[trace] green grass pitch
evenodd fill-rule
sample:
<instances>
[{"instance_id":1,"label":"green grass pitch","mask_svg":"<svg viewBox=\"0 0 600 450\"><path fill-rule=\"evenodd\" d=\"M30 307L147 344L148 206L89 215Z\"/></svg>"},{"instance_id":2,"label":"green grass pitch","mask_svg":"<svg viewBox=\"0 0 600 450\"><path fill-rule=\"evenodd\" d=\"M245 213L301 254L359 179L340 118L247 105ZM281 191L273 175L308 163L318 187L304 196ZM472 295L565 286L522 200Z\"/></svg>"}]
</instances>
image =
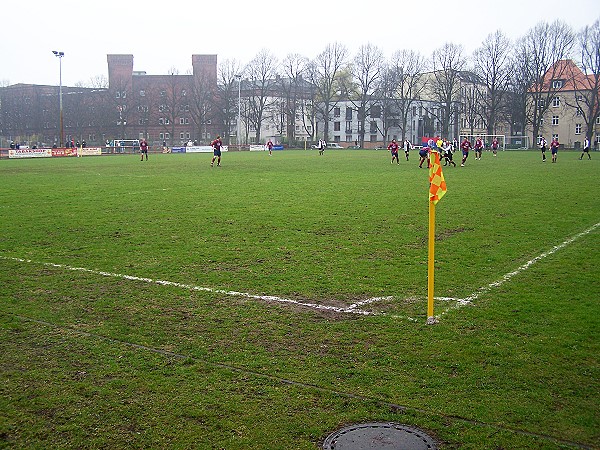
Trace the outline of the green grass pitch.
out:
<instances>
[{"instance_id":1,"label":"green grass pitch","mask_svg":"<svg viewBox=\"0 0 600 450\"><path fill-rule=\"evenodd\" d=\"M597 190L600 154L581 162L575 152L560 151L557 164L542 161L538 151L485 152L479 162L471 154L465 167L443 167L448 191L436 208L435 312L440 323L427 326L427 280L428 170L418 168L418 152L392 166L388 152L370 150L326 151L285 150L273 152L224 152L221 167L210 167L211 154L151 154L147 163L135 155L0 161L0 349L1 353L0 448L154 448L317 449L328 434L350 423L392 421L422 428L444 448L597 448L600 441L600 384L598 300L600 296L600 202Z\"/></svg>"}]
</instances>

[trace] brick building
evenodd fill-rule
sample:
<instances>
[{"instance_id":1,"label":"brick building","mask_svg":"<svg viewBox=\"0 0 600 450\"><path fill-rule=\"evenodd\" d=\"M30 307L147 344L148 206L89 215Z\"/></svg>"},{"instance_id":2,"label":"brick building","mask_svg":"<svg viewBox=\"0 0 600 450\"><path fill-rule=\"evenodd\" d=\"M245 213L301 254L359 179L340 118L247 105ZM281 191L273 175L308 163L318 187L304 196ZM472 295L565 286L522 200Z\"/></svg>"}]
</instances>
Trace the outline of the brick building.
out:
<instances>
[{"instance_id":1,"label":"brick building","mask_svg":"<svg viewBox=\"0 0 600 450\"><path fill-rule=\"evenodd\" d=\"M217 86L217 55L192 55L192 74L184 75L173 73L166 75L147 75L145 71L133 71L133 55L107 55L108 71L108 86L93 88L63 86L63 129L65 141L85 141L89 145L102 145L115 139L132 139L147 138L152 146L160 146L164 140L170 146L189 141L205 142L218 133L224 134L220 109L215 107L218 93ZM60 140L59 111L59 86L17 84L0 88L0 133L5 139L32 145L57 145ZM7 142L0 142L0 147L7 146Z\"/></svg>"}]
</instances>

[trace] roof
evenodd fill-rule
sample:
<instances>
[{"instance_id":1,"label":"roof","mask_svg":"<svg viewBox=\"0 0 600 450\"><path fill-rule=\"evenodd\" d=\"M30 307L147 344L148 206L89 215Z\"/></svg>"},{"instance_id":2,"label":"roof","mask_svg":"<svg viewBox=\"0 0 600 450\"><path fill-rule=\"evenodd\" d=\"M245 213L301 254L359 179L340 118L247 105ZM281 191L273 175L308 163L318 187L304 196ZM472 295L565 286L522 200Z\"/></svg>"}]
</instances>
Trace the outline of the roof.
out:
<instances>
[{"instance_id":1,"label":"roof","mask_svg":"<svg viewBox=\"0 0 600 450\"><path fill-rule=\"evenodd\" d=\"M592 88L595 83L595 75L585 75L578 66L571 59L566 60L560 60L555 63L547 70L542 79L541 86L538 92L559 91L566 91L587 90ZM563 85L559 88L552 87L552 81L563 81ZM534 84L530 89L530 92L535 92L538 85Z\"/></svg>"}]
</instances>

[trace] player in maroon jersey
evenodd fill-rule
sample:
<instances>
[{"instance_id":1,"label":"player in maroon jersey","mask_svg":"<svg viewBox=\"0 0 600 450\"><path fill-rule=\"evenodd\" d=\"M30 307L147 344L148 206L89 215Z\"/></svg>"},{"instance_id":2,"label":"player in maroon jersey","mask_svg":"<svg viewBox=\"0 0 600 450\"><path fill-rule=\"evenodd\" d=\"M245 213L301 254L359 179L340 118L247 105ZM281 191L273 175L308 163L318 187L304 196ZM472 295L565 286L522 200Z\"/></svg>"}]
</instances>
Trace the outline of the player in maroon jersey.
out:
<instances>
[{"instance_id":1,"label":"player in maroon jersey","mask_svg":"<svg viewBox=\"0 0 600 450\"><path fill-rule=\"evenodd\" d=\"M552 159L552 163L555 163L557 160L557 154L559 147L560 143L559 145L558 137L554 137L550 144L551 150Z\"/></svg>"},{"instance_id":2,"label":"player in maroon jersey","mask_svg":"<svg viewBox=\"0 0 600 450\"><path fill-rule=\"evenodd\" d=\"M469 154L469 151L472 147L471 143L466 136L460 146L462 151L463 157L461 163L461 167L464 167Z\"/></svg>"},{"instance_id":3,"label":"player in maroon jersey","mask_svg":"<svg viewBox=\"0 0 600 450\"><path fill-rule=\"evenodd\" d=\"M142 138L142 139L140 142L141 159L143 162L144 158L144 154L147 162L148 159L148 149L149 147L147 142L145 138Z\"/></svg>"},{"instance_id":4,"label":"player in maroon jersey","mask_svg":"<svg viewBox=\"0 0 600 450\"><path fill-rule=\"evenodd\" d=\"M391 143L388 146L388 150L390 150L392 156L391 163L392 165L394 161L395 159L396 161L399 166L399 160L398 151L399 147L396 141L396 139L392 139Z\"/></svg>"},{"instance_id":5,"label":"player in maroon jersey","mask_svg":"<svg viewBox=\"0 0 600 450\"><path fill-rule=\"evenodd\" d=\"M211 167L213 167L216 158L217 160L217 164L218 168L220 166L221 158L221 152L222 142L220 136L218 135L215 140L211 141L211 145L213 149L213 157L211 163Z\"/></svg>"},{"instance_id":6,"label":"player in maroon jersey","mask_svg":"<svg viewBox=\"0 0 600 450\"><path fill-rule=\"evenodd\" d=\"M475 159L477 160L481 160L482 152L484 145L482 139L479 137L478 137L475 142L474 146L475 152Z\"/></svg>"},{"instance_id":7,"label":"player in maroon jersey","mask_svg":"<svg viewBox=\"0 0 600 450\"><path fill-rule=\"evenodd\" d=\"M494 138L491 145L494 157L495 156L497 156L497 151L499 147L499 143L497 139L495 138Z\"/></svg>"}]
</instances>

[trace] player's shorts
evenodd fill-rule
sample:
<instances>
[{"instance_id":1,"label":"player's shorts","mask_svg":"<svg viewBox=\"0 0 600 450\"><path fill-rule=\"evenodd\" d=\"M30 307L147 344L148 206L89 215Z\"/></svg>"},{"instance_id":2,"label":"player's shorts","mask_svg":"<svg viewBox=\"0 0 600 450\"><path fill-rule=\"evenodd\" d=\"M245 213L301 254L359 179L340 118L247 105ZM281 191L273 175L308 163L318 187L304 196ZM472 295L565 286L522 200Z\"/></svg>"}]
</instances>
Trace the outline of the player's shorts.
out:
<instances>
[{"instance_id":1,"label":"player's shorts","mask_svg":"<svg viewBox=\"0 0 600 450\"><path fill-rule=\"evenodd\" d=\"M428 151L426 150L419 150L419 155L422 157L427 157L428 153Z\"/></svg>"},{"instance_id":2,"label":"player's shorts","mask_svg":"<svg viewBox=\"0 0 600 450\"><path fill-rule=\"evenodd\" d=\"M148 150L146 149L141 149L141 153L146 153L147 155Z\"/></svg>"},{"instance_id":3,"label":"player's shorts","mask_svg":"<svg viewBox=\"0 0 600 450\"><path fill-rule=\"evenodd\" d=\"M469 153L469 150L462 150L463 157L468 157Z\"/></svg>"},{"instance_id":4,"label":"player's shorts","mask_svg":"<svg viewBox=\"0 0 600 450\"><path fill-rule=\"evenodd\" d=\"M552 148L551 151L552 154L556 154L558 150L557 148Z\"/></svg>"},{"instance_id":5,"label":"player's shorts","mask_svg":"<svg viewBox=\"0 0 600 450\"><path fill-rule=\"evenodd\" d=\"M219 149L214 149L213 152L214 156L216 156L220 157L221 155L221 150Z\"/></svg>"}]
</instances>

